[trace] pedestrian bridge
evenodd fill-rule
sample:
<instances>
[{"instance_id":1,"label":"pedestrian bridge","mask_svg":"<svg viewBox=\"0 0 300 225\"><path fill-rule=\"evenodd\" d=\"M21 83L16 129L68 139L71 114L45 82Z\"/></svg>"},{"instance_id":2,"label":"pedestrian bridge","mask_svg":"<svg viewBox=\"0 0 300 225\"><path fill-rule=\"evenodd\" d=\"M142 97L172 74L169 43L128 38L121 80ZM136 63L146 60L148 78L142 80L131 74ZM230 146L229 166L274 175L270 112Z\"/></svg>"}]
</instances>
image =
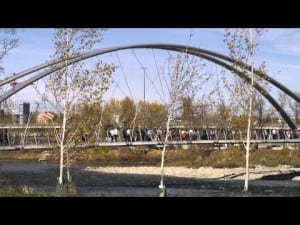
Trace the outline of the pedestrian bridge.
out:
<instances>
[{"instance_id":1,"label":"pedestrian bridge","mask_svg":"<svg viewBox=\"0 0 300 225\"><path fill-rule=\"evenodd\" d=\"M251 66L243 62L222 54L208 50L191 46L175 44L150 43L148 44L141 44L121 46L100 49L82 53L71 56L67 63L60 59L47 62L9 76L0 82L0 87L8 84L18 79L26 77L22 82L0 95L0 103L12 96L26 87L43 78L65 67L80 61L100 55L123 50L134 49L155 49L178 52L193 55L213 63L227 70L244 80L248 84L252 83L248 74L251 70ZM3 130L8 129L0 135L1 149L12 149L54 148L55 144L53 140L53 136L50 131L45 133L32 131L27 136L35 140L29 140L24 132L12 131L14 129L19 129L19 127L3 127ZM219 145L240 144L245 141L237 136L229 138L227 134L222 134L217 137L204 139L199 138L200 135L196 134L197 138L188 140L172 139L165 144L169 145L193 145L204 144ZM297 126L287 113L271 95L269 91L264 89L256 80L253 87L276 109L291 130L297 130ZM97 137L91 146L115 147L128 146L162 146L163 142L155 141L158 139L153 139L153 141L146 141L120 142L121 138L114 142L103 142L104 138ZM274 79L263 71L258 69L254 69L254 73L261 79L274 86L292 98L300 104L300 98L292 91ZM250 142L254 143L298 143L299 137L295 138L286 138L284 133L277 134L277 139L264 137L255 139ZM74 147L86 147L86 143L74 144ZM39 127L34 128L39 130ZM59 125L58 127L54 129L59 129ZM106 136L102 134L102 137Z\"/></svg>"},{"instance_id":2,"label":"pedestrian bridge","mask_svg":"<svg viewBox=\"0 0 300 225\"><path fill-rule=\"evenodd\" d=\"M188 146L205 145L209 146L213 148L225 148L229 146L240 145L245 144L247 140L189 140L185 141L170 141L166 142L166 146L170 149L174 149L174 146ZM158 141L140 141L136 142L101 142L93 144L83 144L71 145L70 148L79 148L100 147L114 148L121 147L151 147L159 149L162 149L164 145L164 142ZM271 147L285 146L300 147L300 139L277 139L275 140L251 140L250 143L259 146L267 147L267 146ZM0 146L0 151L23 150L44 150L57 148L57 145L34 145L20 145Z\"/></svg>"}]
</instances>

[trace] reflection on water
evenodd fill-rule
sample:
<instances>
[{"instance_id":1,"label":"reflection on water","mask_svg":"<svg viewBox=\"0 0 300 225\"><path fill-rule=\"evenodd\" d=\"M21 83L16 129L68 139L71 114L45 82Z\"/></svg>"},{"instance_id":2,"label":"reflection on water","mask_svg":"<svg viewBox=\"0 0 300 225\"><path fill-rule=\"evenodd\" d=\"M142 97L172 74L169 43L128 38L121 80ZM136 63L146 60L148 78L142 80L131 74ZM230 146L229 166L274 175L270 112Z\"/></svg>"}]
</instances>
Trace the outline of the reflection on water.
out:
<instances>
[{"instance_id":1,"label":"reflection on water","mask_svg":"<svg viewBox=\"0 0 300 225\"><path fill-rule=\"evenodd\" d=\"M82 170L87 166L103 166L103 164L89 163L82 163L71 168L72 178L82 196L112 197L117 196L132 197L130 196L143 197L156 197L160 178L159 175L112 174L106 173L99 173ZM40 192L53 193L56 188L56 183L59 172L59 167L58 163L45 162L41 163L36 162L16 161L0 161L0 169L9 179L12 184L20 186L27 185ZM244 196L242 190L244 184L242 180L224 180L166 177L165 182L167 189L167 195L170 197L224 197L239 197ZM300 196L300 182L289 180L256 180L250 182L248 196Z\"/></svg>"}]
</instances>

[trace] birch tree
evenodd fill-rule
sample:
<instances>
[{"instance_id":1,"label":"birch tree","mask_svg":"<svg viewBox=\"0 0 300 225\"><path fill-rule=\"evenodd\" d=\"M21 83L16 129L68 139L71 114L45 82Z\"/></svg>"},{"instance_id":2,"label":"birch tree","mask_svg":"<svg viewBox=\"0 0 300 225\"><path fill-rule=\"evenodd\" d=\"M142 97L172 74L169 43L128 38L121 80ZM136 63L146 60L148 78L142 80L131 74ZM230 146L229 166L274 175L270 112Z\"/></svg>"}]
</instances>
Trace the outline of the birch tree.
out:
<instances>
[{"instance_id":1,"label":"birch tree","mask_svg":"<svg viewBox=\"0 0 300 225\"><path fill-rule=\"evenodd\" d=\"M9 52L18 47L19 43L19 40L16 35L17 32L16 29L0 29L0 76L5 73L5 69L2 65L5 58L9 53ZM5 101L1 104L0 102L0 113L2 109L11 110L13 106L13 103L11 99L9 99ZM1 94L4 90L1 86L0 88L0 92ZM1 81L1 77L0 79Z\"/></svg>"},{"instance_id":2,"label":"birch tree","mask_svg":"<svg viewBox=\"0 0 300 225\"><path fill-rule=\"evenodd\" d=\"M163 79L168 89L168 98L166 106L167 115L166 126L166 134L163 146L161 160L161 177L159 187L159 196L166 196L166 189L164 183L164 171L165 153L167 146L168 138L171 138L170 127L170 122L174 119L177 112L182 105L182 99L185 97L191 97L191 94L195 93L194 89L195 90L201 91L201 86L206 82L204 82L207 78L205 73L200 75L200 71L205 67L205 63L201 60L184 53L175 56L169 55L168 62L168 66L167 73L163 74Z\"/></svg>"},{"instance_id":3,"label":"birch tree","mask_svg":"<svg viewBox=\"0 0 300 225\"><path fill-rule=\"evenodd\" d=\"M253 116L255 116L256 124L257 127L261 129L266 123L267 114L266 101L259 95L257 96L255 96L253 103Z\"/></svg>"},{"instance_id":4,"label":"birch tree","mask_svg":"<svg viewBox=\"0 0 300 225\"><path fill-rule=\"evenodd\" d=\"M251 72L249 73L245 68L241 68L242 72L244 72L247 76L251 78L251 83L250 88L247 83L241 79L238 78L234 79L235 83L231 97L241 106L248 112L247 120L248 120L247 130L246 153L246 173L245 180L244 191L248 191L249 169L249 155L251 134L252 104L253 102L254 90L253 86L254 82L254 75L253 71L254 63L254 52L257 48L259 44L254 41L253 34L253 29L226 29L225 39L224 40L228 47L230 52L230 56L234 59L238 60L251 65ZM263 29L254 29L255 36L259 36L263 33ZM265 62L260 65L260 70L265 70ZM239 66L234 64L235 67L240 68ZM262 80L259 81L263 82Z\"/></svg>"},{"instance_id":5,"label":"birch tree","mask_svg":"<svg viewBox=\"0 0 300 225\"><path fill-rule=\"evenodd\" d=\"M65 29L56 29L54 33L54 53L51 58L58 59L62 59L66 66L51 75L47 78L45 87L47 99L56 109L62 116L62 127L60 131L56 133L56 137L60 153L60 170L58 180L58 187L63 187L64 181L71 182L69 152L69 150L76 136L79 135L80 127L82 127L85 121L77 122L71 118L76 111L75 104L100 103L104 94L108 89L110 81L110 77L114 69L112 66L101 61L94 62L92 61L88 66L83 62L76 63L69 66L67 65L72 55L76 55L81 52L89 50L102 40L103 29L76 29L69 28ZM66 171L65 173L64 167L66 167Z\"/></svg>"}]
</instances>

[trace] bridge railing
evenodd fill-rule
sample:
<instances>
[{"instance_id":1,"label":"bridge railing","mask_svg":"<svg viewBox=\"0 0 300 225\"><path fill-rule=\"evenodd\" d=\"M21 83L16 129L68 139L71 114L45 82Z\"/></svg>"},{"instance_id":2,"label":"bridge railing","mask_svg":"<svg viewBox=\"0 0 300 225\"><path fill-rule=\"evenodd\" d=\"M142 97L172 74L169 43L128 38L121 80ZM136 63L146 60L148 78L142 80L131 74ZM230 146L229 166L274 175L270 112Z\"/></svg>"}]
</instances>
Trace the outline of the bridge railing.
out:
<instances>
[{"instance_id":1,"label":"bridge railing","mask_svg":"<svg viewBox=\"0 0 300 225\"><path fill-rule=\"evenodd\" d=\"M204 143L203 141L214 141L212 142L220 141L224 144L231 141L240 140L245 140L246 134L238 131L212 128L202 129L177 129L171 128L168 133L164 130L158 131L154 129L148 132L147 130L137 130L131 133L127 133L122 130L115 133L111 133L108 131L103 131L90 136L83 134L75 144L77 145L86 144L97 145L100 143L116 143L125 142L123 143L147 142L155 144L163 141L167 134L169 142L188 142L197 143L197 141ZM23 130L26 127L19 125L7 129L4 125L0 131L0 146L25 145L55 145L56 143L53 126L31 126L25 136ZM264 141L279 140L282 142L282 140L290 140L299 139L300 136L298 131L294 131L281 129L271 129L253 129L251 135L252 140ZM37 128L39 130L34 130L33 128Z\"/></svg>"}]
</instances>

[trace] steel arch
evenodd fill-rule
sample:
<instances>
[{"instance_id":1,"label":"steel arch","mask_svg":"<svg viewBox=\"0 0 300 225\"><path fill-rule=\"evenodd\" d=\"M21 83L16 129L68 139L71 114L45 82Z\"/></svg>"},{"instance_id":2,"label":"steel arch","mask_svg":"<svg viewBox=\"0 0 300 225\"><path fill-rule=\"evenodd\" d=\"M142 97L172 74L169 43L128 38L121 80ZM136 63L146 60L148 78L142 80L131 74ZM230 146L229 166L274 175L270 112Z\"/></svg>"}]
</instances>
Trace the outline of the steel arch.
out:
<instances>
[{"instance_id":1,"label":"steel arch","mask_svg":"<svg viewBox=\"0 0 300 225\"><path fill-rule=\"evenodd\" d=\"M230 65L224 62L225 61L229 62L244 68L250 71L250 66L240 61L231 58L225 55L204 49L181 45L173 44L140 44L134 45L120 46L96 50L91 51L76 55L72 56L71 57L68 63L68 65L73 64L79 61L83 60L99 55L111 52L128 49L141 48L151 48L165 50L170 50L180 52L185 52L205 59L215 63L223 67L237 75L243 79L250 84L250 79L247 75ZM48 67L51 69L46 69L45 71L41 72L17 85L15 88L8 91L0 96L0 103L2 102L17 92L28 86L34 82L62 68L67 65L62 60L56 60L47 62L8 77L8 78L0 82L0 86L8 83L14 80L28 75L32 73ZM296 129L296 126L284 110L272 96L258 84L255 82L254 86L274 107L280 114L287 123L292 129ZM255 69L255 74L278 88L298 102L300 103L300 98L296 95L290 90L286 87L275 80L266 74L259 70Z\"/></svg>"}]
</instances>

